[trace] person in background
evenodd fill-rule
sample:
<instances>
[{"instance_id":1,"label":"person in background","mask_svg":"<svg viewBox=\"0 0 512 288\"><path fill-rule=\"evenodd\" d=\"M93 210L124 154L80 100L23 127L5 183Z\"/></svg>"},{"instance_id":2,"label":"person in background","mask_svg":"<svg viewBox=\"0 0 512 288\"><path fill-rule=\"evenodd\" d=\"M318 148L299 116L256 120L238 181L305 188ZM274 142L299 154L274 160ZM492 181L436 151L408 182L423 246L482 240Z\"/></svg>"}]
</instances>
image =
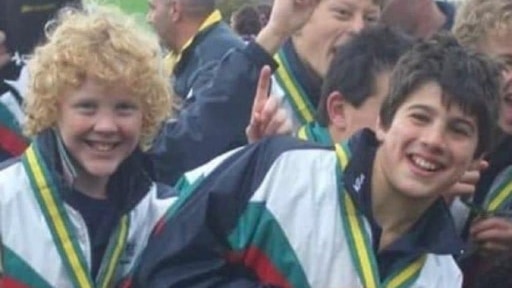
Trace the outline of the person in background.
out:
<instances>
[{"instance_id":1,"label":"person in background","mask_svg":"<svg viewBox=\"0 0 512 288\"><path fill-rule=\"evenodd\" d=\"M468 208L459 212L457 216L466 221L467 212L471 212L462 235L473 245L473 253L469 252L461 262L468 280L464 283L468 287L510 287L512 281L510 264L512 260L512 223L507 212L512 210L512 199L510 191L512 180L511 168L512 164L512 155L509 151L512 147L512 2L508 0L468 0L461 4L458 11L453 29L454 34L462 44L496 59L503 65L502 75L503 83L503 88L500 94L500 106L498 124L498 138L491 150L484 159L488 162L488 168L482 171L480 180L477 185L472 201L466 200Z\"/></svg>"},{"instance_id":2,"label":"person in background","mask_svg":"<svg viewBox=\"0 0 512 288\"><path fill-rule=\"evenodd\" d=\"M163 46L170 51L165 60L166 70L172 78L173 92L183 100L182 107L184 109L195 102L193 89L197 89L209 81L215 72L215 67L226 52L235 47L242 47L243 43L223 20L220 11L215 8L215 0L148 0L149 6L147 20L152 26L159 37Z\"/></svg>"},{"instance_id":3,"label":"person in background","mask_svg":"<svg viewBox=\"0 0 512 288\"><path fill-rule=\"evenodd\" d=\"M21 127L25 119L22 107L26 83L26 74L23 70L25 59L33 50L36 45L44 40L44 28L47 22L52 19L58 10L65 6L80 6L80 0L43 0L39 1L13 0L1 0L0 5L0 120L0 162L19 155L23 152L27 145L29 140L22 136Z\"/></svg>"},{"instance_id":4,"label":"person in background","mask_svg":"<svg viewBox=\"0 0 512 288\"><path fill-rule=\"evenodd\" d=\"M207 162L216 156L246 144L245 130L251 119L251 109L260 71L267 64L274 73L276 80L272 86L272 92L280 106L286 110L292 120L293 129L295 133L299 126L312 120L320 95L321 83L336 49L342 44L347 42L362 29L377 22L380 12L379 6L380 0L308 0L304 1L288 0L275 1L269 22L260 32L254 41L241 48L236 48L227 53L221 60L212 79L200 88L194 90L195 100L189 107L182 110L175 121L167 123L149 152L155 163L157 180L173 185L187 172Z\"/></svg>"},{"instance_id":5,"label":"person in background","mask_svg":"<svg viewBox=\"0 0 512 288\"><path fill-rule=\"evenodd\" d=\"M270 138L236 152L222 162L188 193L180 198L180 206L174 206L164 223L154 230L135 273L133 287L398 287L408 286L429 287L461 287L463 277L452 256L460 252L461 244L442 194L457 181L467 168L488 150L496 115L500 85L500 73L497 65L489 59L462 47L451 36L441 35L420 43L402 57L391 76L389 96L381 107L375 133L368 129L358 132L346 142L329 148L287 137Z\"/></svg>"},{"instance_id":6,"label":"person in background","mask_svg":"<svg viewBox=\"0 0 512 288\"><path fill-rule=\"evenodd\" d=\"M389 91L389 79L392 71L401 56L412 47L413 41L410 37L394 29L384 26L378 25L365 29L346 44L338 48L323 83L322 94L316 117L317 121L312 122L302 127L298 133L297 137L328 145L339 143L348 138L357 131L363 128L375 128L379 110Z\"/></svg>"},{"instance_id":7,"label":"person in background","mask_svg":"<svg viewBox=\"0 0 512 288\"><path fill-rule=\"evenodd\" d=\"M231 28L247 42L254 39L261 29L262 26L260 20L260 16L258 12L255 7L248 5L244 5L239 9L232 13L230 24L231 24Z\"/></svg>"},{"instance_id":8,"label":"person in background","mask_svg":"<svg viewBox=\"0 0 512 288\"><path fill-rule=\"evenodd\" d=\"M374 129L378 118L378 112L384 99L388 95L390 75L395 65L403 54L412 47L413 39L403 33L382 25L376 25L363 29L363 31L337 50L326 76L316 117L316 121L302 127L296 136L300 138L329 146L344 141L357 131L365 127ZM282 118L289 118L284 109L280 113L276 111L278 103L274 103L276 98L268 94L271 83L269 69L261 72L255 99L268 99L266 104L268 112L264 113L252 112L253 116L258 119L257 123L251 120L253 130L247 132L249 140L260 139L265 135L272 135L267 127L274 127L283 122ZM186 173L176 186L179 191L185 191L197 181L207 174L211 167L218 165L219 159L229 157L232 151L214 161ZM274 129L270 131L285 131L285 129ZM257 114L263 115L261 120ZM253 110L262 110L255 107ZM268 123L267 126L260 123Z\"/></svg>"},{"instance_id":9,"label":"person in background","mask_svg":"<svg viewBox=\"0 0 512 288\"><path fill-rule=\"evenodd\" d=\"M252 92L246 96L243 91L250 89L250 85L241 90L235 90L228 82L233 75L217 72L225 54L232 49L243 49L245 44L222 19L220 12L215 10L215 0L149 0L147 19L158 35L161 42L169 51L165 61L172 85L172 90L177 94L176 117L167 122L158 135L155 144L149 152L154 162L156 180L173 186L183 173L204 163L221 153L248 143L244 132L250 116L250 108L253 101Z\"/></svg>"},{"instance_id":10,"label":"person in background","mask_svg":"<svg viewBox=\"0 0 512 288\"><path fill-rule=\"evenodd\" d=\"M295 132L301 126L314 120L314 115L320 99L322 83L335 52L340 46L346 43L364 28L377 23L380 17L380 8L381 0L321 0L318 4L308 21L300 29L292 34L283 34L280 27L273 27L268 24L262 31L263 36L274 40L278 49L270 51L279 66L275 73L271 93L281 101L291 117Z\"/></svg>"},{"instance_id":11,"label":"person in background","mask_svg":"<svg viewBox=\"0 0 512 288\"><path fill-rule=\"evenodd\" d=\"M385 0L381 19L383 23L403 29L407 33L417 38L427 38L442 30L449 31L453 25L456 10L454 4L446 1L424 0Z\"/></svg>"},{"instance_id":12,"label":"person in background","mask_svg":"<svg viewBox=\"0 0 512 288\"><path fill-rule=\"evenodd\" d=\"M59 9L65 6L80 7L80 0L48 0L33 2L35 1L13 0L4 0L0 2L0 80L17 80L21 69L20 64L23 58L31 53L36 45L44 40L44 28L47 22L52 19ZM0 95L7 90L0 88Z\"/></svg>"},{"instance_id":13,"label":"person in background","mask_svg":"<svg viewBox=\"0 0 512 288\"><path fill-rule=\"evenodd\" d=\"M149 148L155 135L168 116L171 103L166 78L161 69L162 63L157 39L134 20L114 10L98 7L93 10L63 12L52 25L45 44L36 48L33 56L27 63L30 75L26 103L27 120L23 129L33 141L22 155L2 164L0 170L0 264L2 272L0 287L115 287L131 269L145 245L152 227L174 201L173 192L170 188L152 181L147 159L143 152Z\"/></svg>"}]
</instances>

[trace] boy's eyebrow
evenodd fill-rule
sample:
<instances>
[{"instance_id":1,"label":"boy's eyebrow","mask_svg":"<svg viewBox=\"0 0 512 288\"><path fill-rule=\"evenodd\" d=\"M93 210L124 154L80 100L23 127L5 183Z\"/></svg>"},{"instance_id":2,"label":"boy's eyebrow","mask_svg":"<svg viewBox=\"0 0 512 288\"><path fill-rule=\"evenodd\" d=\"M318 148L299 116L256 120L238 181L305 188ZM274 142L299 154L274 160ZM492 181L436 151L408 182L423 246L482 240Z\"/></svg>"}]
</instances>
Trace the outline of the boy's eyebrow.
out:
<instances>
[{"instance_id":1,"label":"boy's eyebrow","mask_svg":"<svg viewBox=\"0 0 512 288\"><path fill-rule=\"evenodd\" d=\"M476 128L476 125L474 121L467 119L471 116L464 115L466 116L458 116L453 119L454 122L458 123L462 123L471 126L473 130L474 129ZM411 110L418 109L426 111L430 113L437 113L435 109L434 108L424 104L414 104L408 107L407 106L407 110Z\"/></svg>"},{"instance_id":2,"label":"boy's eyebrow","mask_svg":"<svg viewBox=\"0 0 512 288\"><path fill-rule=\"evenodd\" d=\"M417 109L424 110L431 113L435 113L436 112L435 109L427 105L423 104L414 104L408 107L407 106L407 110L412 110Z\"/></svg>"},{"instance_id":3,"label":"boy's eyebrow","mask_svg":"<svg viewBox=\"0 0 512 288\"><path fill-rule=\"evenodd\" d=\"M343 2L336 2L332 1L328 4L330 9L334 9L344 7L342 8L347 8L351 10L355 9L357 6L357 2L355 3L351 0ZM373 7L373 5L370 9L366 8L363 12L379 12L380 10L381 9L377 6ZM360 0L356 0L358 1Z\"/></svg>"},{"instance_id":4,"label":"boy's eyebrow","mask_svg":"<svg viewBox=\"0 0 512 288\"><path fill-rule=\"evenodd\" d=\"M345 8L352 9L354 8L354 4L350 2L334 2L330 1L332 2L328 3L328 8L331 9Z\"/></svg>"}]
</instances>

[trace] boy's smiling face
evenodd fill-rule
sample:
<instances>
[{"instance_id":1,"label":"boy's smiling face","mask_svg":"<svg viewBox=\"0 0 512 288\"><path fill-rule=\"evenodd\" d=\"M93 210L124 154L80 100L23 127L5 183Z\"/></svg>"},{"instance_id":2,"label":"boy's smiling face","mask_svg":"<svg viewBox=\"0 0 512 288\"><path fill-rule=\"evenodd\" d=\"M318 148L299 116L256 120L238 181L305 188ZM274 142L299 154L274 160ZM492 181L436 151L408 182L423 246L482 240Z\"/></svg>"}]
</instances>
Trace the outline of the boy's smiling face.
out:
<instances>
[{"instance_id":1,"label":"boy's smiling face","mask_svg":"<svg viewBox=\"0 0 512 288\"><path fill-rule=\"evenodd\" d=\"M473 161L478 142L478 129L475 117L465 114L456 103L444 104L441 87L436 82L428 82L413 91L410 95L398 109L389 127L383 127L379 124L377 128L377 136L381 144L377 152L376 163L379 167L375 171L383 174L380 178L384 180L386 188L401 194L409 198L432 198L440 195L459 179Z\"/></svg>"},{"instance_id":2,"label":"boy's smiling face","mask_svg":"<svg viewBox=\"0 0 512 288\"><path fill-rule=\"evenodd\" d=\"M346 43L364 28L376 23L380 17L380 7L372 0L322 0L318 5L311 17L301 30L296 34L294 44L309 48L307 55L301 55L317 74L324 77L335 53L337 47Z\"/></svg>"}]
</instances>

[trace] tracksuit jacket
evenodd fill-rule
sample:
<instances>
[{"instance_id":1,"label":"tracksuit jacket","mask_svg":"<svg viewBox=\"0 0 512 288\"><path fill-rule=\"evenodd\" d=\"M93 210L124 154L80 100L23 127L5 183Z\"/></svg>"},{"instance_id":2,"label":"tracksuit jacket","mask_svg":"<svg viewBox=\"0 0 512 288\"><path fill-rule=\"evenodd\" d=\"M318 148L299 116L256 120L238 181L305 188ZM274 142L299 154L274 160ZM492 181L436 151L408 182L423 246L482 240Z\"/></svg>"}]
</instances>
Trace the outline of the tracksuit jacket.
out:
<instances>
[{"instance_id":1,"label":"tracksuit jacket","mask_svg":"<svg viewBox=\"0 0 512 288\"><path fill-rule=\"evenodd\" d=\"M460 287L462 280L461 274L452 256L459 253L462 246L454 228L449 211L441 199L434 203L408 232L383 251L376 252L381 231L371 212L371 169L377 142L372 132L365 130L335 150L287 137L272 138L222 156L222 161L215 160L205 166L203 173L196 171L195 179L168 213L165 221L150 237L148 249L143 253L132 282L133 287L348 287ZM367 251L367 258L357 256L354 251ZM367 250L354 249L358 245L363 245ZM405 271L409 274L396 274Z\"/></svg>"},{"instance_id":2,"label":"tracksuit jacket","mask_svg":"<svg viewBox=\"0 0 512 288\"><path fill-rule=\"evenodd\" d=\"M136 152L123 162L109 182L109 193L116 204L117 222L102 260L97 279L91 279L91 240L84 219L79 212L65 202L67 193L77 193L70 188L63 176L63 166L67 165L53 131L49 130L36 138L20 158L10 160L0 171L0 269L1 287L112 287L128 274L145 245L152 228L175 200L169 187L158 185L151 181L143 168L142 152ZM114 189L117 193L110 194Z\"/></svg>"}]
</instances>

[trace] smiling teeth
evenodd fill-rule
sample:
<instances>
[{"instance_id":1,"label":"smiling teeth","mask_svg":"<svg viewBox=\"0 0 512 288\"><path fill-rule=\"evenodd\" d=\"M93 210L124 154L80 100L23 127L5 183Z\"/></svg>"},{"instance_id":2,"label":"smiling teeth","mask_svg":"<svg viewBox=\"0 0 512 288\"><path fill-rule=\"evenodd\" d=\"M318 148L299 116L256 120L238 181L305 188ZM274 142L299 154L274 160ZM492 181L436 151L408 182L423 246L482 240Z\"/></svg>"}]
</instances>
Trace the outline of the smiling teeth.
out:
<instances>
[{"instance_id":1,"label":"smiling teeth","mask_svg":"<svg viewBox=\"0 0 512 288\"><path fill-rule=\"evenodd\" d=\"M96 143L94 146L95 149L99 151L101 151L103 152L112 150L114 146L113 144Z\"/></svg>"},{"instance_id":2,"label":"smiling teeth","mask_svg":"<svg viewBox=\"0 0 512 288\"><path fill-rule=\"evenodd\" d=\"M413 162L418 166L421 168L429 171L433 171L438 169L438 166L422 158L416 157L412 157Z\"/></svg>"}]
</instances>

